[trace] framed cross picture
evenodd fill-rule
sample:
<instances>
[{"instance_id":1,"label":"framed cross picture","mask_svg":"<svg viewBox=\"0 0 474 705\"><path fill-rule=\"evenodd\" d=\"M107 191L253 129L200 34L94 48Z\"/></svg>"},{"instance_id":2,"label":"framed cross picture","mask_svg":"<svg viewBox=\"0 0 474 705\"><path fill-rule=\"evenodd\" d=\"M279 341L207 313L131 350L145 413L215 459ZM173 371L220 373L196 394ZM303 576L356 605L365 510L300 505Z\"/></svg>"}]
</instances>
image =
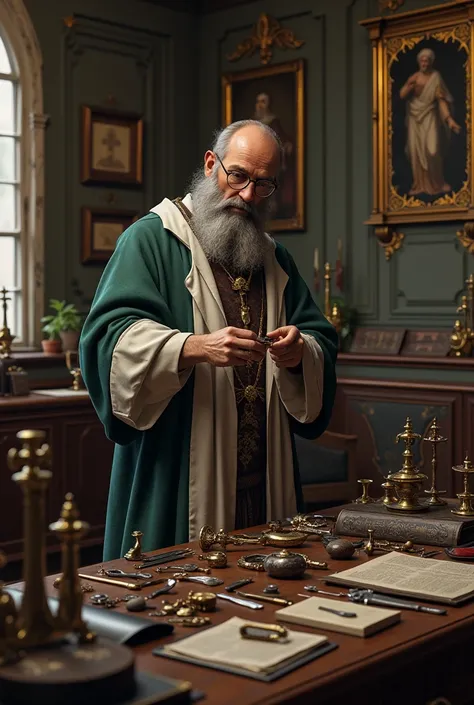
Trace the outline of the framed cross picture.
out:
<instances>
[{"instance_id":1,"label":"framed cross picture","mask_svg":"<svg viewBox=\"0 0 474 705\"><path fill-rule=\"evenodd\" d=\"M101 108L82 106L82 145L81 178L83 184L98 183L109 185L141 185L143 181L143 121L140 116Z\"/></svg>"},{"instance_id":2,"label":"framed cross picture","mask_svg":"<svg viewBox=\"0 0 474 705\"><path fill-rule=\"evenodd\" d=\"M104 263L111 257L119 237L130 225L138 219L138 213L133 211L122 211L102 209L95 209L84 207L82 211L82 264Z\"/></svg>"}]
</instances>

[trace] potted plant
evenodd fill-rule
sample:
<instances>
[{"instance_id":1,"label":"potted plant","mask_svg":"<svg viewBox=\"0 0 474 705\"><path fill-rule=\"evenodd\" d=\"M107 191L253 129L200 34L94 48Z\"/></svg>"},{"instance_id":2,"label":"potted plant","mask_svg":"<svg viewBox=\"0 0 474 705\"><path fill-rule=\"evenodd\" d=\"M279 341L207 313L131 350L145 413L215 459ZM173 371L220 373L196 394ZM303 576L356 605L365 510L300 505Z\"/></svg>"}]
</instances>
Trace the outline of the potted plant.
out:
<instances>
[{"instance_id":1,"label":"potted plant","mask_svg":"<svg viewBox=\"0 0 474 705\"><path fill-rule=\"evenodd\" d=\"M61 351L61 344L64 351L71 350L77 350L82 321L81 315L73 304L68 304L64 301L60 301L56 299L50 299L50 307L55 313L51 315L44 316L41 320L43 325L42 330L47 335L47 339L43 340L42 344L44 352L53 353L57 353Z\"/></svg>"}]
</instances>

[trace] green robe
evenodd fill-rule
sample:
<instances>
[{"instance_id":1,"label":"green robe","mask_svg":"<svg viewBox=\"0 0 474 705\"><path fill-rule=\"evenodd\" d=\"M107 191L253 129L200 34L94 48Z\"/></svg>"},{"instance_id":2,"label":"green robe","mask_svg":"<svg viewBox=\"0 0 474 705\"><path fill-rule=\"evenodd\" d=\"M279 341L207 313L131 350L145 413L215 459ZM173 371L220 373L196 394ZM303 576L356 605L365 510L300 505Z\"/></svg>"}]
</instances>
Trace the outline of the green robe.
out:
<instances>
[{"instance_id":1,"label":"green robe","mask_svg":"<svg viewBox=\"0 0 474 705\"><path fill-rule=\"evenodd\" d=\"M115 251L105 269L81 335L80 354L82 373L93 404L109 439L116 443L113 463L107 512L104 560L111 560L123 555L133 544L132 531L139 529L144 533L143 549L150 550L186 542L188 537L190 433L193 411L194 373L173 397L157 421L148 430L139 430L118 419L111 408L110 375L113 351L121 335L135 322L145 319L185 332L194 332L192 298L184 283L192 264L191 252L175 234L164 228L160 216L150 213L135 223L120 237ZM321 414L314 422L303 424L290 417L290 430L306 438L316 438L325 430L331 414L336 388L335 364L337 353L337 334L315 304L289 253L278 243L274 252L278 263L289 277L284 293L287 323L314 337L324 353L324 388ZM294 445L292 437L295 482L300 507L301 495Z\"/></svg>"}]
</instances>

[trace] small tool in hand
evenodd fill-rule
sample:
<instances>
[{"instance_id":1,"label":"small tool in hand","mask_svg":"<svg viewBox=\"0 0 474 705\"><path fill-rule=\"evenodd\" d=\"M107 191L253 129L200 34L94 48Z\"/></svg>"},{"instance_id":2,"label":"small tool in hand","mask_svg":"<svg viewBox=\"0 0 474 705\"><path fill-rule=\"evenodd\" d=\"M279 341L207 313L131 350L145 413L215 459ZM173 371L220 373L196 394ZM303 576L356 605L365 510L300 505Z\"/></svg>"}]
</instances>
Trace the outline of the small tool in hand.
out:
<instances>
[{"instance_id":1,"label":"small tool in hand","mask_svg":"<svg viewBox=\"0 0 474 705\"><path fill-rule=\"evenodd\" d=\"M256 341L268 347L272 347L274 341L270 338L267 336L258 336Z\"/></svg>"},{"instance_id":2,"label":"small tool in hand","mask_svg":"<svg viewBox=\"0 0 474 705\"><path fill-rule=\"evenodd\" d=\"M329 612L338 616L343 617L349 618L353 618L357 617L357 613L340 610L335 609L323 606L320 606L317 608L323 611Z\"/></svg>"}]
</instances>

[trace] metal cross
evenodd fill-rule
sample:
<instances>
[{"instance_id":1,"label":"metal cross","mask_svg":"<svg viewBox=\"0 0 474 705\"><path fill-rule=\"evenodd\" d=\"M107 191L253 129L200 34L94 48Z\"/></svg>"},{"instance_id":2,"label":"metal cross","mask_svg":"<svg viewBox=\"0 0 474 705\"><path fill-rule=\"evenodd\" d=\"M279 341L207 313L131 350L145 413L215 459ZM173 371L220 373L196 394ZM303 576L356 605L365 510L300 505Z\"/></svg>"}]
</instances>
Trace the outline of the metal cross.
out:
<instances>
[{"instance_id":1,"label":"metal cross","mask_svg":"<svg viewBox=\"0 0 474 705\"><path fill-rule=\"evenodd\" d=\"M3 309L3 327L7 329L7 302L11 300L11 298L6 296L9 291L7 291L4 285L0 292Z\"/></svg>"}]
</instances>

